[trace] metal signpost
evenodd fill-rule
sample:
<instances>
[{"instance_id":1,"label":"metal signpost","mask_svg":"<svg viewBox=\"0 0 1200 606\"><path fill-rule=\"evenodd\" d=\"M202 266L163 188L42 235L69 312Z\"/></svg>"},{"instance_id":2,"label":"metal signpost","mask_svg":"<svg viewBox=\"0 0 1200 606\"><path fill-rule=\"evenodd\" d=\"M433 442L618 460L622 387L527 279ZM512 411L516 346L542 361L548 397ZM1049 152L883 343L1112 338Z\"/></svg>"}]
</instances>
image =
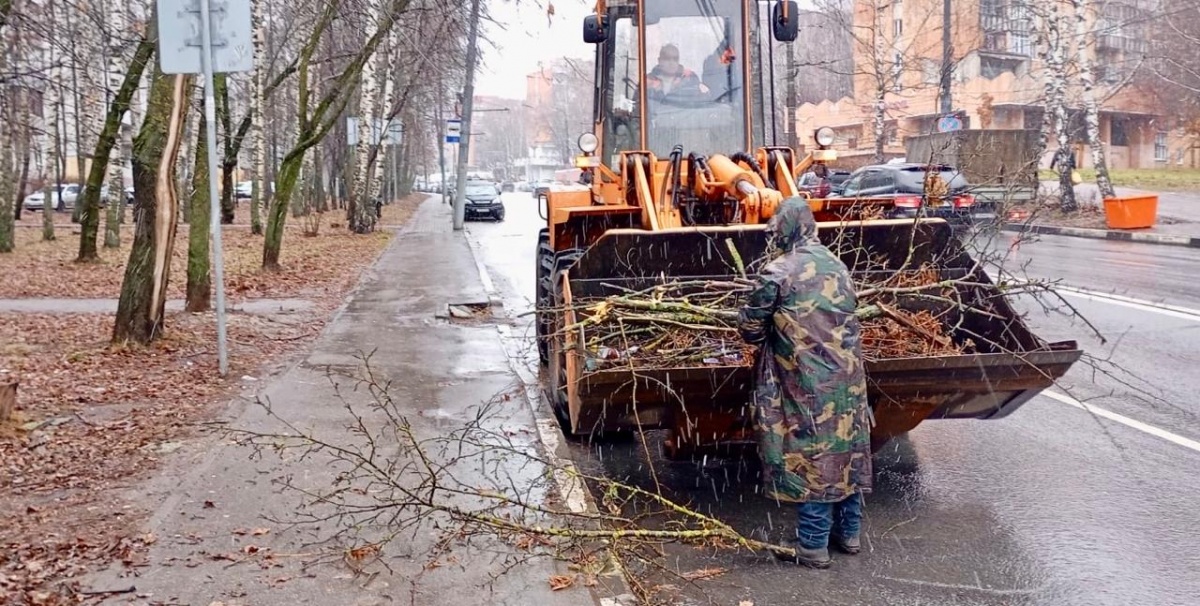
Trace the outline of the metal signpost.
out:
<instances>
[{"instance_id":1,"label":"metal signpost","mask_svg":"<svg viewBox=\"0 0 1200 606\"><path fill-rule=\"evenodd\" d=\"M217 72L240 72L253 70L253 49L251 25L251 9L249 0L157 0L157 21L159 33L159 58L162 71L168 74L201 74L204 82L204 112L209 176L210 218L216 298L219 374L226 377L228 371L227 337L223 266L222 234L219 219L220 214L216 147L215 100L213 92L213 75Z\"/></svg>"}]
</instances>

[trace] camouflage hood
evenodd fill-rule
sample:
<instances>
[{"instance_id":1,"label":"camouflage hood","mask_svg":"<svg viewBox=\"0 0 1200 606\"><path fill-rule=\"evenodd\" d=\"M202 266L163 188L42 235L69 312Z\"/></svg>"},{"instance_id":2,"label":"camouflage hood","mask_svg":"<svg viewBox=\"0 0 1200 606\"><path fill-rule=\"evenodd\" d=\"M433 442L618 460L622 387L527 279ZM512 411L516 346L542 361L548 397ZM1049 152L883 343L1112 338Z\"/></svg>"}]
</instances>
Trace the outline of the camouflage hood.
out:
<instances>
[{"instance_id":1,"label":"camouflage hood","mask_svg":"<svg viewBox=\"0 0 1200 606\"><path fill-rule=\"evenodd\" d=\"M801 197L792 197L785 200L770 220L767 226L768 236L768 250L775 256L803 246L820 244L817 234L817 228L814 216L808 204L807 200Z\"/></svg>"}]
</instances>

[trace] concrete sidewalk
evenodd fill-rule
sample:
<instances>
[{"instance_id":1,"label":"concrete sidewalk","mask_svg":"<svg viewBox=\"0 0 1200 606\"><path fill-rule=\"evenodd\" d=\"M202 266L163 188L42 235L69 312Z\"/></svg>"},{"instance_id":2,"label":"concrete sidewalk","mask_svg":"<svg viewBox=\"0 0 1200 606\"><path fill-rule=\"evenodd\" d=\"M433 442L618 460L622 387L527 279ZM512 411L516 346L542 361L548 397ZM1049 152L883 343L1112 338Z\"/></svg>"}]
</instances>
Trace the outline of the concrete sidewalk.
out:
<instances>
[{"instance_id":1,"label":"concrete sidewalk","mask_svg":"<svg viewBox=\"0 0 1200 606\"><path fill-rule=\"evenodd\" d=\"M1200 248L1200 194L1179 192L1153 192L1128 188L1119 187L1114 189L1118 196L1134 196L1144 194L1155 194L1159 196L1157 215L1161 221L1151 228L1134 230L1120 230L1037 224L1009 223L1004 226L1005 231L1019 233L1023 232L1128 242ZM1077 198L1082 202L1102 203L1098 188L1094 183L1083 183L1075 187ZM1041 181L1041 192L1045 195L1058 195L1058 183L1054 181Z\"/></svg>"},{"instance_id":2,"label":"concrete sidewalk","mask_svg":"<svg viewBox=\"0 0 1200 606\"><path fill-rule=\"evenodd\" d=\"M290 527L274 519L291 520L303 502L297 492L279 487L281 478L312 489L332 488L338 467L321 458L279 457L272 453L252 459L250 450L226 439L208 438L181 447L154 481L131 490L128 497L154 511L144 531L155 535L148 566L131 571L120 567L86 580L84 587L95 591L134 586L137 591L108 598L110 604L274 605L278 604L351 605L410 603L428 606L617 604L611 596L623 586L613 578L602 579L600 587L551 590L548 580L552 575L574 575L563 563L547 558L527 560L531 553L492 537L474 537L466 547L453 540L444 552L443 535L430 521L385 546L377 559L354 571L340 556L327 563L311 564L321 549L349 547L325 543L336 524ZM324 438L354 440L346 428L354 420L338 399L338 394L357 404L365 404L366 392L341 377L336 392L327 371L351 372L359 367L358 355L370 352L372 369L392 380L392 392L420 440L439 437L462 426L481 402L497 401L499 409L483 423L509 437L518 448L541 449L535 420L504 350L496 324L485 320L456 324L438 318L448 303L486 303L489 297L464 234L451 232L449 208L430 198L370 270L305 359L272 381L259 393L282 419ZM535 484L548 475L525 460L517 460L511 469L493 461L488 469L456 470L455 474L478 474L481 486ZM229 410L229 426L257 432L278 432L282 426L258 405L243 402ZM381 529L363 528L367 538ZM542 499L555 500L548 488Z\"/></svg>"}]
</instances>

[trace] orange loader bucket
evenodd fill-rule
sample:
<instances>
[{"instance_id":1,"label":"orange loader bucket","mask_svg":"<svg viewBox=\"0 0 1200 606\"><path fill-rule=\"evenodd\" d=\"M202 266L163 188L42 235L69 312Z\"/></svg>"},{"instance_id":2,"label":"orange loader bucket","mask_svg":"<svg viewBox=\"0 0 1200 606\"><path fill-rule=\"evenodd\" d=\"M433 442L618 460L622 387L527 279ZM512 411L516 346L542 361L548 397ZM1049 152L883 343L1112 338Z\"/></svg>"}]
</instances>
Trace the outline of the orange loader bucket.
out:
<instances>
[{"instance_id":1,"label":"orange loader bucket","mask_svg":"<svg viewBox=\"0 0 1200 606\"><path fill-rule=\"evenodd\" d=\"M1140 229L1152 227L1156 221L1158 195L1144 195L1138 196L1104 198L1104 207L1107 226L1111 229Z\"/></svg>"}]
</instances>

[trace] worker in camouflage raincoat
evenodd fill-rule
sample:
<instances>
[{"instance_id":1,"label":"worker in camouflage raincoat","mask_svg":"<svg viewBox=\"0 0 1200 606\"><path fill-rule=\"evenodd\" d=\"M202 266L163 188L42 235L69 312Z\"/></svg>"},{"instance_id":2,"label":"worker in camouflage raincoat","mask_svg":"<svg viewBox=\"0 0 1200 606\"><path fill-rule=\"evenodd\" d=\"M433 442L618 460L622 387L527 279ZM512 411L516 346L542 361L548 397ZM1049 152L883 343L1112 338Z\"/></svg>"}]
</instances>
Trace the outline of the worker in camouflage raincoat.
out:
<instances>
[{"instance_id":1,"label":"worker in camouflage raincoat","mask_svg":"<svg viewBox=\"0 0 1200 606\"><path fill-rule=\"evenodd\" d=\"M740 331L746 341L760 346L753 401L766 493L777 500L798 503L799 516L795 562L824 569L831 563L828 547L831 542L846 553L858 553L863 494L871 490L872 472L870 441L871 414L868 407L855 291L846 265L817 239L815 220L806 200L797 197L786 200L767 225L771 259L761 274L757 286L740 312Z\"/></svg>"}]
</instances>

